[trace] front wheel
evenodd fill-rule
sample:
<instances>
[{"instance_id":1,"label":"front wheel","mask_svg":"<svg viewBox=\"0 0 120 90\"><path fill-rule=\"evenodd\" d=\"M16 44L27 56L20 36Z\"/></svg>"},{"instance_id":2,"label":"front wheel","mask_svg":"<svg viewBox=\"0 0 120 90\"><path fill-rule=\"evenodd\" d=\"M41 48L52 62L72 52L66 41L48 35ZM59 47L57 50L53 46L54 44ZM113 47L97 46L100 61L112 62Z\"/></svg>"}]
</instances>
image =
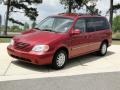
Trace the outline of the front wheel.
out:
<instances>
[{"instance_id":1,"label":"front wheel","mask_svg":"<svg viewBox=\"0 0 120 90\"><path fill-rule=\"evenodd\" d=\"M101 45L99 52L98 50L98 55L102 56L106 55L108 46L106 42L103 42Z\"/></svg>"},{"instance_id":2,"label":"front wheel","mask_svg":"<svg viewBox=\"0 0 120 90\"><path fill-rule=\"evenodd\" d=\"M52 66L54 69L59 70L57 69L62 69L65 65L68 58L67 55L67 53L63 50L59 51L55 54L55 55L53 59Z\"/></svg>"}]
</instances>

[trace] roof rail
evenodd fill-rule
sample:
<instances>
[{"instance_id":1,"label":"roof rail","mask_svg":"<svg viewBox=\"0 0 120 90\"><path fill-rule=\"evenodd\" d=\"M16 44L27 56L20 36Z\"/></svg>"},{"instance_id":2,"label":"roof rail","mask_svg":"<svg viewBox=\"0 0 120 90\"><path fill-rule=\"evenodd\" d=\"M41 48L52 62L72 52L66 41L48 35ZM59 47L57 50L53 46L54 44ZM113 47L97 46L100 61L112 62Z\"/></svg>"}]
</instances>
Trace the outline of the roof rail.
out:
<instances>
[{"instance_id":1,"label":"roof rail","mask_svg":"<svg viewBox=\"0 0 120 90\"><path fill-rule=\"evenodd\" d=\"M98 14L94 14L84 13L79 13L80 16L85 15L91 15L91 16L93 15L102 16Z\"/></svg>"},{"instance_id":2,"label":"roof rail","mask_svg":"<svg viewBox=\"0 0 120 90\"><path fill-rule=\"evenodd\" d=\"M61 15L66 13L60 13L57 15Z\"/></svg>"},{"instance_id":3,"label":"roof rail","mask_svg":"<svg viewBox=\"0 0 120 90\"><path fill-rule=\"evenodd\" d=\"M84 15L88 15L93 16L93 15L100 16L102 16L98 14L94 14L84 13L59 13L58 15L68 14L73 15L80 16Z\"/></svg>"},{"instance_id":4,"label":"roof rail","mask_svg":"<svg viewBox=\"0 0 120 90\"><path fill-rule=\"evenodd\" d=\"M74 15L72 14L77 15L79 14L77 13L60 13L57 15L69 14Z\"/></svg>"}]
</instances>

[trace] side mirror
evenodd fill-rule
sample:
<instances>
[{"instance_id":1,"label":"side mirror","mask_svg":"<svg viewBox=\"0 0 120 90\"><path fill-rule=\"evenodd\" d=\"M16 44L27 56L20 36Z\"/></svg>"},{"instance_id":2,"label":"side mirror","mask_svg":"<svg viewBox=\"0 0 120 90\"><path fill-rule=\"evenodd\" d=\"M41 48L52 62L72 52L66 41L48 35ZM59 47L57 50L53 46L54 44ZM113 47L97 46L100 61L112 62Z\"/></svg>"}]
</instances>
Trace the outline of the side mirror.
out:
<instances>
[{"instance_id":1,"label":"side mirror","mask_svg":"<svg viewBox=\"0 0 120 90\"><path fill-rule=\"evenodd\" d=\"M72 35L79 35L81 32L81 30L77 29L76 29L72 31Z\"/></svg>"}]
</instances>

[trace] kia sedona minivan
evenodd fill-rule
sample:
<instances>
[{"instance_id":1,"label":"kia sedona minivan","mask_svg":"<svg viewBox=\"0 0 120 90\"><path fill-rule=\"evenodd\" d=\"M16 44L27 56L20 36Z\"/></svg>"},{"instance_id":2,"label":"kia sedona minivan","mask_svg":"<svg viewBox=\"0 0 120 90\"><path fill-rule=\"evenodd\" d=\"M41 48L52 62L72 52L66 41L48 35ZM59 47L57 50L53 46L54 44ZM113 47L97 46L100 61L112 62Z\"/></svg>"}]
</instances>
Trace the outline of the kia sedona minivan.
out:
<instances>
[{"instance_id":1,"label":"kia sedona minivan","mask_svg":"<svg viewBox=\"0 0 120 90\"><path fill-rule=\"evenodd\" d=\"M51 66L55 69L60 69L64 67L69 59L72 58L90 53L95 52L99 55L102 56L104 56L107 52L107 48L111 45L112 39L112 34L111 27L109 23L105 17L97 15L78 14L74 13L70 14L63 13L58 15L48 17L42 21L34 28L26 31L16 36L12 39L10 44L7 48L8 52L9 55L22 61L34 64L41 65L51 64Z\"/></svg>"}]
</instances>

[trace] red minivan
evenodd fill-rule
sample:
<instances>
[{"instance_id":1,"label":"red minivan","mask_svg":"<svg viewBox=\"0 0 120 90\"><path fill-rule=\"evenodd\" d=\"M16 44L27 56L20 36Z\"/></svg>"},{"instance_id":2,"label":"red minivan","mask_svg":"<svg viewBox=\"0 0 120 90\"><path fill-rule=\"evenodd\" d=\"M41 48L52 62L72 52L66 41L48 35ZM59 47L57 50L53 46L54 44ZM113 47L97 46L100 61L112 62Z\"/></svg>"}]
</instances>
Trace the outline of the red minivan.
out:
<instances>
[{"instance_id":1,"label":"red minivan","mask_svg":"<svg viewBox=\"0 0 120 90\"><path fill-rule=\"evenodd\" d=\"M103 56L107 53L107 48L111 45L112 39L112 33L110 25L105 17L99 16L98 15L76 14L77 13L67 14L63 13L55 16L52 16L48 17L42 21L34 28L26 31L16 36L12 39L10 44L7 48L8 52L9 55L22 61L23 61L34 64L41 65L51 64L54 69L60 69L64 67L68 59L72 58L90 53L95 52L100 55Z\"/></svg>"}]
</instances>

